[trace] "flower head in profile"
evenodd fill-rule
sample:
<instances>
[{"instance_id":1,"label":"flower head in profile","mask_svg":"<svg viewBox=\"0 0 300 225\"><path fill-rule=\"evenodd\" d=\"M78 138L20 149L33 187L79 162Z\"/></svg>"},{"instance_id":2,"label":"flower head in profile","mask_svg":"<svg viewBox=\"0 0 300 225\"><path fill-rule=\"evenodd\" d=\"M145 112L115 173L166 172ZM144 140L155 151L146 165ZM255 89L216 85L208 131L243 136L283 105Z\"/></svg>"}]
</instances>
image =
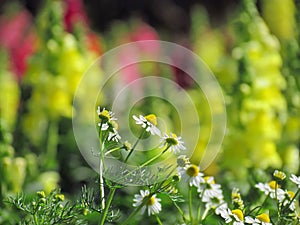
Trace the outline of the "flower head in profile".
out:
<instances>
[{"instance_id":1,"label":"flower head in profile","mask_svg":"<svg viewBox=\"0 0 300 225\"><path fill-rule=\"evenodd\" d=\"M265 193L265 195L269 195L272 199L276 198L276 194L277 195L277 199L281 199L284 195L284 190L280 188L280 185L275 181L273 180L268 183L259 183L254 186L259 189L261 191Z\"/></svg>"},{"instance_id":2,"label":"flower head in profile","mask_svg":"<svg viewBox=\"0 0 300 225\"><path fill-rule=\"evenodd\" d=\"M225 223L231 223L234 225L244 225L244 215L242 210L238 209L236 209L230 210L226 204L224 204L220 206L216 209L216 214L221 216L225 221ZM218 212L217 214L217 210L218 208Z\"/></svg>"},{"instance_id":3,"label":"flower head in profile","mask_svg":"<svg viewBox=\"0 0 300 225\"><path fill-rule=\"evenodd\" d=\"M100 106L98 106L97 113L99 118L103 124L108 122L117 120L115 116L114 118L114 113L108 110L107 110L104 108L101 110Z\"/></svg>"},{"instance_id":4,"label":"flower head in profile","mask_svg":"<svg viewBox=\"0 0 300 225\"><path fill-rule=\"evenodd\" d=\"M185 182L188 182L190 186L194 186L198 187L200 183L200 182L204 182L203 173L200 172L200 168L196 165L192 164L190 164L183 167L179 168L179 173L182 178Z\"/></svg>"},{"instance_id":5,"label":"flower head in profile","mask_svg":"<svg viewBox=\"0 0 300 225\"><path fill-rule=\"evenodd\" d=\"M143 214L147 209L148 215L148 216L152 215L157 214L161 211L161 205L160 203L161 199L157 198L155 194L151 195L150 194L149 190L140 190L140 194L135 194L134 198L133 202L134 200L133 206L136 207L141 206L139 205L144 204L141 209L141 213Z\"/></svg>"},{"instance_id":6,"label":"flower head in profile","mask_svg":"<svg viewBox=\"0 0 300 225\"><path fill-rule=\"evenodd\" d=\"M160 136L161 134L160 130L156 127L157 123L157 119L155 115L154 114L150 114L146 116L139 115L139 117L138 117L134 115L133 114L133 118L136 122L136 124L141 125L146 131L151 133L152 135L156 135Z\"/></svg>"},{"instance_id":7,"label":"flower head in profile","mask_svg":"<svg viewBox=\"0 0 300 225\"><path fill-rule=\"evenodd\" d=\"M300 187L300 177L295 176L297 175L291 174L290 180L298 186L299 189Z\"/></svg>"},{"instance_id":8,"label":"flower head in profile","mask_svg":"<svg viewBox=\"0 0 300 225\"><path fill-rule=\"evenodd\" d=\"M116 122L117 118L115 117L113 112L109 111L104 108L101 110L98 106L97 113L101 122L98 123L98 125L102 131L108 131L107 137L106 137L108 141L112 141L119 142L119 141L121 138L121 137L118 132L118 123Z\"/></svg>"},{"instance_id":9,"label":"flower head in profile","mask_svg":"<svg viewBox=\"0 0 300 225\"><path fill-rule=\"evenodd\" d=\"M286 174L284 172L277 170L275 170L273 174L274 178L278 181L281 181L285 179L286 178Z\"/></svg>"},{"instance_id":10,"label":"flower head in profile","mask_svg":"<svg viewBox=\"0 0 300 225\"><path fill-rule=\"evenodd\" d=\"M255 217L257 218L253 218L249 216L246 217L245 220L246 223L249 224L260 225L258 224L267 225L272 225L271 221L270 223L270 218L268 214L264 213L261 214L257 216Z\"/></svg>"},{"instance_id":11,"label":"flower head in profile","mask_svg":"<svg viewBox=\"0 0 300 225\"><path fill-rule=\"evenodd\" d=\"M170 133L170 135L164 134L164 135L161 139L162 145L161 143L161 147L165 146L166 145L171 147L169 147L172 152L176 154L180 153L181 151L186 149L187 148L183 145L183 141L181 141L181 137L179 137L175 134L174 133Z\"/></svg>"}]
</instances>

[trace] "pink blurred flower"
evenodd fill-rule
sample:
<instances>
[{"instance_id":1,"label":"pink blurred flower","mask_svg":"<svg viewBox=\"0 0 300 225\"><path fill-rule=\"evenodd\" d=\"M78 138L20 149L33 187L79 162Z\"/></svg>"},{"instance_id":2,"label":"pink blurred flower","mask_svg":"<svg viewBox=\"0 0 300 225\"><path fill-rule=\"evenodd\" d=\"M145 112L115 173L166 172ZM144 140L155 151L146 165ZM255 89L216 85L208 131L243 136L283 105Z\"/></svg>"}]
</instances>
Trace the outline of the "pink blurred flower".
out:
<instances>
[{"instance_id":1,"label":"pink blurred flower","mask_svg":"<svg viewBox=\"0 0 300 225\"><path fill-rule=\"evenodd\" d=\"M136 41L155 40L159 40L159 38L158 34L155 30L155 29L150 26L146 24L141 24L143 25L138 26L130 36L130 40L134 42ZM159 54L159 45L155 42L151 42L153 43L149 43L140 45L140 48L143 53L148 55L155 56L158 54Z\"/></svg>"},{"instance_id":2,"label":"pink blurred flower","mask_svg":"<svg viewBox=\"0 0 300 225\"><path fill-rule=\"evenodd\" d=\"M66 0L65 3L65 10L64 19L65 27L68 32L72 32L76 23L82 23L83 25L87 25L88 23L88 19L84 10L84 8L83 4L81 0Z\"/></svg>"},{"instance_id":3,"label":"pink blurred flower","mask_svg":"<svg viewBox=\"0 0 300 225\"><path fill-rule=\"evenodd\" d=\"M0 17L0 46L8 51L11 62L11 68L20 82L26 70L27 66L27 60L29 56L33 54L36 48L36 36L32 28L32 18L29 12L22 10L12 15L4 15Z\"/></svg>"}]
</instances>

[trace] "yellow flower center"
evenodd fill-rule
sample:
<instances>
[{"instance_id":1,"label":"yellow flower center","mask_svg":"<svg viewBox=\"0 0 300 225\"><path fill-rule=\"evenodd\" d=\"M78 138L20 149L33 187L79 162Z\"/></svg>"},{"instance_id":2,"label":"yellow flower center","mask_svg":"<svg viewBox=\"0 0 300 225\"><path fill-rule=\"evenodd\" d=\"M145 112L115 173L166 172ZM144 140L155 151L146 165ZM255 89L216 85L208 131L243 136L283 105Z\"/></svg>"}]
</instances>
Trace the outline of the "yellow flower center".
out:
<instances>
[{"instance_id":1,"label":"yellow flower center","mask_svg":"<svg viewBox=\"0 0 300 225\"><path fill-rule=\"evenodd\" d=\"M145 115L145 119L149 122L155 126L157 125L157 118L154 114L150 114L146 116Z\"/></svg>"},{"instance_id":2,"label":"yellow flower center","mask_svg":"<svg viewBox=\"0 0 300 225\"><path fill-rule=\"evenodd\" d=\"M239 209L235 209L231 211L232 213L238 217L240 221L244 221L244 217L243 212Z\"/></svg>"},{"instance_id":3,"label":"yellow flower center","mask_svg":"<svg viewBox=\"0 0 300 225\"><path fill-rule=\"evenodd\" d=\"M269 185L271 189L275 189L278 188L276 189L280 188L280 184L279 186L278 183L275 181L273 180L269 182L268 185Z\"/></svg>"},{"instance_id":4,"label":"yellow flower center","mask_svg":"<svg viewBox=\"0 0 300 225\"><path fill-rule=\"evenodd\" d=\"M287 192L290 199L293 199L295 195L296 194L292 191L289 191Z\"/></svg>"},{"instance_id":5,"label":"yellow flower center","mask_svg":"<svg viewBox=\"0 0 300 225\"><path fill-rule=\"evenodd\" d=\"M110 115L108 110L103 110L99 115L99 117L104 123L110 120Z\"/></svg>"},{"instance_id":6,"label":"yellow flower center","mask_svg":"<svg viewBox=\"0 0 300 225\"><path fill-rule=\"evenodd\" d=\"M178 145L177 136L177 135L172 133L170 136L171 137L166 138L166 143L170 144L171 145Z\"/></svg>"},{"instance_id":7,"label":"yellow flower center","mask_svg":"<svg viewBox=\"0 0 300 225\"><path fill-rule=\"evenodd\" d=\"M263 214L258 215L256 218L262 222L264 222L269 223L270 221L269 215L265 213L261 213Z\"/></svg>"},{"instance_id":8,"label":"yellow flower center","mask_svg":"<svg viewBox=\"0 0 300 225\"><path fill-rule=\"evenodd\" d=\"M190 177L194 177L198 175L199 173L199 167L195 165L192 165L188 167L186 171L186 172Z\"/></svg>"},{"instance_id":9,"label":"yellow flower center","mask_svg":"<svg viewBox=\"0 0 300 225\"><path fill-rule=\"evenodd\" d=\"M148 201L147 205L150 206L154 204L155 202L155 197L153 196L152 195Z\"/></svg>"}]
</instances>

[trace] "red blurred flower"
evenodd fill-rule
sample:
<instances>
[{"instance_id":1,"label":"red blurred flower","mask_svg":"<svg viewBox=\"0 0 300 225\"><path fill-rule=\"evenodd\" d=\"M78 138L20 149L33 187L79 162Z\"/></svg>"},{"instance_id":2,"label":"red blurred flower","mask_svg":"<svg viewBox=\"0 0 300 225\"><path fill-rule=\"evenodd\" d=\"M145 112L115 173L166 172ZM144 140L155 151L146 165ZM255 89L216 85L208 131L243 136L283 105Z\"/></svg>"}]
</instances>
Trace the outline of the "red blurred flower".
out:
<instances>
[{"instance_id":1,"label":"red blurred flower","mask_svg":"<svg viewBox=\"0 0 300 225\"><path fill-rule=\"evenodd\" d=\"M29 12L22 10L11 15L4 15L0 17L0 46L5 49L6 49L9 55L11 66L11 68L20 82L26 70L27 66L27 60L30 55L32 55L36 48L36 36L32 28L32 18Z\"/></svg>"},{"instance_id":2,"label":"red blurred flower","mask_svg":"<svg viewBox=\"0 0 300 225\"><path fill-rule=\"evenodd\" d=\"M83 4L81 0L65 0L65 10L64 19L65 27L68 32L72 32L74 28L77 23L82 23L83 25L87 25L88 23L88 19L85 13Z\"/></svg>"}]
</instances>

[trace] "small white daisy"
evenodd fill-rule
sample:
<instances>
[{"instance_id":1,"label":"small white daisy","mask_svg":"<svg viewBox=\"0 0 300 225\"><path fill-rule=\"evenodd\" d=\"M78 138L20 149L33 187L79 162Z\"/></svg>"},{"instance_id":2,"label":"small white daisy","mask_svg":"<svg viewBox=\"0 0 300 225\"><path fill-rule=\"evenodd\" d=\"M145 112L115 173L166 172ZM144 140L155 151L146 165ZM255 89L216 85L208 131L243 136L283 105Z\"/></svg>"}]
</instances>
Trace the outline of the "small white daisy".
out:
<instances>
[{"instance_id":1,"label":"small white daisy","mask_svg":"<svg viewBox=\"0 0 300 225\"><path fill-rule=\"evenodd\" d=\"M270 219L268 214L264 213L261 214L257 216L255 217L257 218L253 218L249 216L245 217L245 222L249 224L258 225L262 224L263 225L272 225L272 223L270 223Z\"/></svg>"},{"instance_id":2,"label":"small white daisy","mask_svg":"<svg viewBox=\"0 0 300 225\"><path fill-rule=\"evenodd\" d=\"M200 182L198 188L198 194L199 192L200 196L204 196L208 198L210 198L222 196L223 199L223 197L221 187L221 185L220 184L216 184L214 180L214 177L210 176L207 176L203 178L204 182Z\"/></svg>"},{"instance_id":3,"label":"small white daisy","mask_svg":"<svg viewBox=\"0 0 300 225\"><path fill-rule=\"evenodd\" d=\"M111 122L102 123L98 123L98 126L101 126L101 130L104 131L108 131L108 133L107 140L110 141L120 142L118 141L122 138L121 137L118 132L118 126L117 122L113 121L109 121Z\"/></svg>"},{"instance_id":4,"label":"small white daisy","mask_svg":"<svg viewBox=\"0 0 300 225\"><path fill-rule=\"evenodd\" d=\"M189 185L192 186L198 187L200 183L200 182L204 182L203 173L200 172L200 168L197 166L193 164L189 164L182 168L179 168L178 171L180 175L185 182L189 182Z\"/></svg>"},{"instance_id":5,"label":"small white daisy","mask_svg":"<svg viewBox=\"0 0 300 225\"><path fill-rule=\"evenodd\" d=\"M181 151L186 149L186 147L182 144L185 142L181 141L181 137L179 137L175 134L174 133L170 133L170 135L164 134L164 135L161 139L162 144L161 145L160 147L162 147L166 145L169 145L170 147L170 151L171 151L175 154L177 154L181 152Z\"/></svg>"},{"instance_id":6,"label":"small white daisy","mask_svg":"<svg viewBox=\"0 0 300 225\"><path fill-rule=\"evenodd\" d=\"M160 136L161 134L160 130L156 127L157 123L157 120L155 115L154 114L150 114L146 116L139 115L139 117L138 117L134 115L133 114L133 118L136 122L136 124L141 125L142 125L142 127L146 129L146 131L151 133L152 135L156 135Z\"/></svg>"},{"instance_id":7,"label":"small white daisy","mask_svg":"<svg viewBox=\"0 0 300 225\"><path fill-rule=\"evenodd\" d=\"M300 175L299 177L293 174L291 174L290 180L297 185L298 185L298 188L300 188Z\"/></svg>"},{"instance_id":8,"label":"small white daisy","mask_svg":"<svg viewBox=\"0 0 300 225\"><path fill-rule=\"evenodd\" d=\"M224 204L221 204L215 208L215 213L216 215L220 215L221 217L225 218L228 213L228 206L226 202L222 203Z\"/></svg>"},{"instance_id":9,"label":"small white daisy","mask_svg":"<svg viewBox=\"0 0 300 225\"><path fill-rule=\"evenodd\" d=\"M161 211L161 205L160 203L161 199L157 198L155 194L153 195L149 198L150 193L149 190L140 190L140 194L135 194L134 198L133 202L134 200L133 206L136 207L140 206L142 203L145 204L144 205L141 210L142 215L147 209L148 215L148 216L152 215L157 214ZM145 201L145 198L147 198L147 202L144 203L143 202Z\"/></svg>"},{"instance_id":10,"label":"small white daisy","mask_svg":"<svg viewBox=\"0 0 300 225\"><path fill-rule=\"evenodd\" d=\"M283 197L284 197L284 190L280 188L280 187L277 183L277 182L273 180L268 183L259 183L254 186L259 189L261 191L265 193L265 195L269 195L272 199L276 198L276 194L278 200Z\"/></svg>"},{"instance_id":11,"label":"small white daisy","mask_svg":"<svg viewBox=\"0 0 300 225\"><path fill-rule=\"evenodd\" d=\"M244 225L244 215L242 211L243 210L238 209L230 210L227 206L227 204L224 204L216 208L216 214L221 216L225 221L225 223L231 223L231 221L233 225Z\"/></svg>"},{"instance_id":12,"label":"small white daisy","mask_svg":"<svg viewBox=\"0 0 300 225\"><path fill-rule=\"evenodd\" d=\"M117 120L117 118L113 116L116 115L112 112L108 110L107 110L104 108L101 110L100 106L98 106L97 113L99 118L101 119L102 123L107 123L105 122L113 121Z\"/></svg>"}]
</instances>

